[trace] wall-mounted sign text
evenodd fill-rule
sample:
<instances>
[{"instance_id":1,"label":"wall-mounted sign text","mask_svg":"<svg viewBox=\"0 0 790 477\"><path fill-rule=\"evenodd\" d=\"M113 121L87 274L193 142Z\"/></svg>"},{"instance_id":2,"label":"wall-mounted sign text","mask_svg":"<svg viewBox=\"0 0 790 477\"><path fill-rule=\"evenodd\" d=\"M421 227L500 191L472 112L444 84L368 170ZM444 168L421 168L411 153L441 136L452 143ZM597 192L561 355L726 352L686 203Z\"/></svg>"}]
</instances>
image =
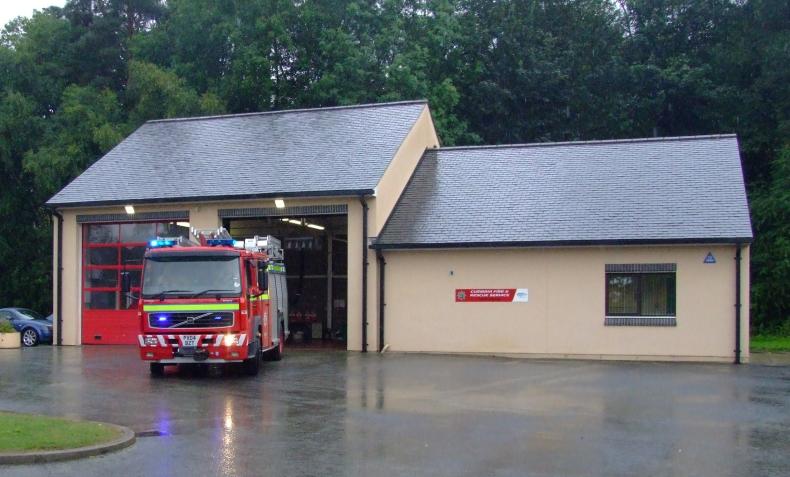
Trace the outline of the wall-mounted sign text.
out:
<instances>
[{"instance_id":1,"label":"wall-mounted sign text","mask_svg":"<svg viewBox=\"0 0 790 477\"><path fill-rule=\"evenodd\" d=\"M520 289L455 289L455 302L528 302L529 294L525 287Z\"/></svg>"}]
</instances>

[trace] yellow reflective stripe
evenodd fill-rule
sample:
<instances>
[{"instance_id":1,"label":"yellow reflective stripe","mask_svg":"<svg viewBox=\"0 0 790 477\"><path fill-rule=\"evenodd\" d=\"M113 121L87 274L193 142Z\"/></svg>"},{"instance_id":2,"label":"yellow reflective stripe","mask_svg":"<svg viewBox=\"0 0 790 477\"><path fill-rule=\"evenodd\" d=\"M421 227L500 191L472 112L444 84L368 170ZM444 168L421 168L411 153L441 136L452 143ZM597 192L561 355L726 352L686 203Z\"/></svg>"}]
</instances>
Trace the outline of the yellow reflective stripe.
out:
<instances>
[{"instance_id":1,"label":"yellow reflective stripe","mask_svg":"<svg viewBox=\"0 0 790 477\"><path fill-rule=\"evenodd\" d=\"M183 304L161 305L144 305L144 311L148 312L151 311L225 311L239 310L239 303L228 303L226 304Z\"/></svg>"}]
</instances>

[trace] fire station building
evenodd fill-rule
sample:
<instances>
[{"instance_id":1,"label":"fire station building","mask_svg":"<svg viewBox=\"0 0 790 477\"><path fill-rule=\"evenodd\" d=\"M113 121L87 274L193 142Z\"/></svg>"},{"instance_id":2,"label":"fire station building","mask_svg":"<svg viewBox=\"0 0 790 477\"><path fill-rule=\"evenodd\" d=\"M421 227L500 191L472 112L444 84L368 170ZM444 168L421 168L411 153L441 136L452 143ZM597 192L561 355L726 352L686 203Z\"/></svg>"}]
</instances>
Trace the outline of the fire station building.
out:
<instances>
[{"instance_id":1,"label":"fire station building","mask_svg":"<svg viewBox=\"0 0 790 477\"><path fill-rule=\"evenodd\" d=\"M492 146L441 147L426 101L148 121L48 201L55 225L53 262L56 342L66 345L134 344L138 333L136 301L146 243L154 237L189 236L189 230L225 227L235 239L269 234L281 239L285 253L291 335L295 344L320 340L349 350L460 353L612 359L748 361L749 247L752 234L736 136L731 135Z\"/></svg>"}]
</instances>

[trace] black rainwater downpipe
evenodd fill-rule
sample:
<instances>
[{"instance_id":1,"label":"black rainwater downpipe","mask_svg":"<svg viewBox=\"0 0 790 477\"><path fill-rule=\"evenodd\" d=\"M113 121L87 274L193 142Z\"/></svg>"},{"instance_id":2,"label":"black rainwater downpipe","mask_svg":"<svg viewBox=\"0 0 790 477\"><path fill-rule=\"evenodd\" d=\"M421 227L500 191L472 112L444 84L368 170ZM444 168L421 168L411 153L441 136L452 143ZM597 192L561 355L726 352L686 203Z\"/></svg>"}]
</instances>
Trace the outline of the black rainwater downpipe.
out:
<instances>
[{"instance_id":1,"label":"black rainwater downpipe","mask_svg":"<svg viewBox=\"0 0 790 477\"><path fill-rule=\"evenodd\" d=\"M376 250L379 268L379 314L378 318L379 334L379 342L378 351L381 352L384 347L384 339L385 309L386 304L385 301L385 270L386 262L383 253L380 249Z\"/></svg>"},{"instance_id":2,"label":"black rainwater downpipe","mask_svg":"<svg viewBox=\"0 0 790 477\"><path fill-rule=\"evenodd\" d=\"M56 307L57 311L56 316L57 331L56 342L56 346L62 346L62 327L63 323L62 314L62 275L63 270L62 255L63 225L63 215L53 208L52 213L58 220L58 225L56 257L56 277L57 281L56 298Z\"/></svg>"},{"instance_id":3,"label":"black rainwater downpipe","mask_svg":"<svg viewBox=\"0 0 790 477\"><path fill-rule=\"evenodd\" d=\"M362 291L362 353L367 352L367 294L368 250L368 204L364 195L360 195L360 202L362 206L362 241L363 245L362 250L363 259L362 280L363 284Z\"/></svg>"},{"instance_id":4,"label":"black rainwater downpipe","mask_svg":"<svg viewBox=\"0 0 790 477\"><path fill-rule=\"evenodd\" d=\"M741 244L736 244L736 249L735 262L736 266L735 275L735 291L736 295L735 306L735 355L734 364L741 364L741 292L741 271L742 249Z\"/></svg>"}]
</instances>

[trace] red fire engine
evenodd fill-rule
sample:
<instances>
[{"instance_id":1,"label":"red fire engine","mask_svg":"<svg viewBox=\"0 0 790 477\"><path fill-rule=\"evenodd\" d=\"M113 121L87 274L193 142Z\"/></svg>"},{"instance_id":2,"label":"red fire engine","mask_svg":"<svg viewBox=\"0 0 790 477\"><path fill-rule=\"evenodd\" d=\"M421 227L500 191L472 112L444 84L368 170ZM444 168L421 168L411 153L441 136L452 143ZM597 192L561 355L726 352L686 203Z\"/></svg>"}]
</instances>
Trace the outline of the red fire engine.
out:
<instances>
[{"instance_id":1,"label":"red fire engine","mask_svg":"<svg viewBox=\"0 0 790 477\"><path fill-rule=\"evenodd\" d=\"M158 237L150 242L144 257L141 293L138 312L141 333L138 337L141 359L150 362L151 374L162 375L166 365L205 363L242 363L246 374L258 374L261 360L281 360L288 331L288 317L285 269L280 241L270 236L234 241L224 228L209 232L193 231L200 244L178 237Z\"/></svg>"}]
</instances>

